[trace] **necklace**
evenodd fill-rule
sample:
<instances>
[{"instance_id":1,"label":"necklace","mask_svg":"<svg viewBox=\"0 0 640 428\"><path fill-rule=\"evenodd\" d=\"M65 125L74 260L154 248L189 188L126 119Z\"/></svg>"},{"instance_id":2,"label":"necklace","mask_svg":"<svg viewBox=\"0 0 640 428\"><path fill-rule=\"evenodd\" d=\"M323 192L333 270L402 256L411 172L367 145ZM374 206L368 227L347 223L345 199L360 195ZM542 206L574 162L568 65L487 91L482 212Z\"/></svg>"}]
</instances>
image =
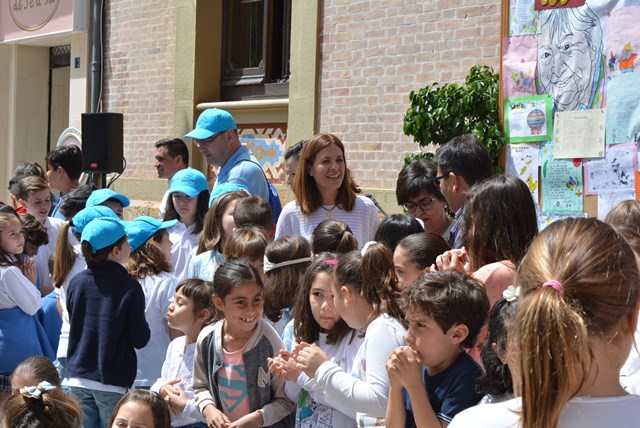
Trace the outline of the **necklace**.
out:
<instances>
[{"instance_id":1,"label":"necklace","mask_svg":"<svg viewBox=\"0 0 640 428\"><path fill-rule=\"evenodd\" d=\"M328 219L332 219L333 217L333 211L337 206L337 204L334 204L331 208L327 208L323 205L320 205L320 209L321 208L327 212L327 217Z\"/></svg>"}]
</instances>

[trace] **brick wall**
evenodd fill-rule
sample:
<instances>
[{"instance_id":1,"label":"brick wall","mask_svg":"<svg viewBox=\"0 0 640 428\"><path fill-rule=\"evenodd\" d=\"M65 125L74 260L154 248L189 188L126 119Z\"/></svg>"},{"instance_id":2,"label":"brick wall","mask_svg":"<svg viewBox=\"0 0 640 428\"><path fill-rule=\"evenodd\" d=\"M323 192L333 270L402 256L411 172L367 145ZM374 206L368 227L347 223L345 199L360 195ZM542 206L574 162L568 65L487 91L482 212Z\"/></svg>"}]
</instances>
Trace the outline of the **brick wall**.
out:
<instances>
[{"instance_id":1,"label":"brick wall","mask_svg":"<svg viewBox=\"0 0 640 428\"><path fill-rule=\"evenodd\" d=\"M104 70L103 111L124 113L124 155L127 161L127 167L123 177L145 177L150 178L155 176L153 144L159 139L172 136L174 119L175 80L176 0L147 0L142 2L127 0L111 0L106 3L104 15L105 20L104 41Z\"/></svg>"},{"instance_id":2,"label":"brick wall","mask_svg":"<svg viewBox=\"0 0 640 428\"><path fill-rule=\"evenodd\" d=\"M402 161L403 153L417 150L418 146L402 132L402 118L409 105L408 93L437 81L443 83L463 81L469 69L476 64L490 65L497 69L499 65L500 0L406 0L366 1L324 0L321 38L320 131L337 134L345 142L349 165L360 185L370 188L393 189Z\"/></svg>"}]
</instances>

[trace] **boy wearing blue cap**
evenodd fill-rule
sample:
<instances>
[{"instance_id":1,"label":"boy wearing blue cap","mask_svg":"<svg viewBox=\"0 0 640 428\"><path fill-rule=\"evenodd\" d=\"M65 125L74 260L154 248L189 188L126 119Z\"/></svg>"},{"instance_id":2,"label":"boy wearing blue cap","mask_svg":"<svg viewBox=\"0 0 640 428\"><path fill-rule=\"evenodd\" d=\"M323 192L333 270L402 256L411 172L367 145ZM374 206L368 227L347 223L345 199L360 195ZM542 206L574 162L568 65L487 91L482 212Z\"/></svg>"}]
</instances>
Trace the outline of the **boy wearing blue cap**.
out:
<instances>
[{"instance_id":1,"label":"boy wearing blue cap","mask_svg":"<svg viewBox=\"0 0 640 428\"><path fill-rule=\"evenodd\" d=\"M144 347L150 339L150 330L144 316L145 298L140 284L130 277L123 265L129 260L130 250L124 222L112 217L102 217L90 221L81 233L81 248L88 267L70 280L67 296L67 304L70 326L65 385L69 387L72 396L80 402L84 415L84 425L88 427L106 427L115 405L133 384L136 375L137 361L135 350Z\"/></svg>"},{"instance_id":2,"label":"boy wearing blue cap","mask_svg":"<svg viewBox=\"0 0 640 428\"><path fill-rule=\"evenodd\" d=\"M102 189L98 189L93 191L87 200L86 207L89 207L101 205L111 208L118 217L122 219L123 217L123 208L130 206L130 201L127 197L108 188L104 188Z\"/></svg>"}]
</instances>

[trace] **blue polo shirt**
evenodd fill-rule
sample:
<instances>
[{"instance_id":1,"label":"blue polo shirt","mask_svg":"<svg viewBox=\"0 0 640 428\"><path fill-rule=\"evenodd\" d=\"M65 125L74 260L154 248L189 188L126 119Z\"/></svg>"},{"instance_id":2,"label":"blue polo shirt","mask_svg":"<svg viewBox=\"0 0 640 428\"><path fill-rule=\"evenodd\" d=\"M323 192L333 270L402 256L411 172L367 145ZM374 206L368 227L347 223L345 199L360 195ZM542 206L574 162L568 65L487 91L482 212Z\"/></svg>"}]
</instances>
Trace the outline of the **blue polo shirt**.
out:
<instances>
[{"instance_id":1,"label":"blue polo shirt","mask_svg":"<svg viewBox=\"0 0 640 428\"><path fill-rule=\"evenodd\" d=\"M243 144L227 161L220 169L213 187L212 192L219 184L226 183L232 183L241 185L247 188L251 195L260 197L269 202L269 190L265 174L256 159Z\"/></svg>"}]
</instances>

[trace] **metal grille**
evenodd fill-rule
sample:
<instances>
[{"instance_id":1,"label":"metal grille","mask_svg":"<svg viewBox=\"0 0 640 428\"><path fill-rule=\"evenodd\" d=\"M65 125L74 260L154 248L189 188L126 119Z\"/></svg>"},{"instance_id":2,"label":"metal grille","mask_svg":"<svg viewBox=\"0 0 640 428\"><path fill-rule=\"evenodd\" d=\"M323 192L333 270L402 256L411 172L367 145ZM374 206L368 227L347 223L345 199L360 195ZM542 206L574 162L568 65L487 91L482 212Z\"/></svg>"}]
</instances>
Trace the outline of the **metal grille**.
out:
<instances>
[{"instance_id":1,"label":"metal grille","mask_svg":"<svg viewBox=\"0 0 640 428\"><path fill-rule=\"evenodd\" d=\"M53 69L53 68L66 67L70 66L70 59L71 45L61 45L59 46L55 46L50 48L50 68Z\"/></svg>"}]
</instances>

